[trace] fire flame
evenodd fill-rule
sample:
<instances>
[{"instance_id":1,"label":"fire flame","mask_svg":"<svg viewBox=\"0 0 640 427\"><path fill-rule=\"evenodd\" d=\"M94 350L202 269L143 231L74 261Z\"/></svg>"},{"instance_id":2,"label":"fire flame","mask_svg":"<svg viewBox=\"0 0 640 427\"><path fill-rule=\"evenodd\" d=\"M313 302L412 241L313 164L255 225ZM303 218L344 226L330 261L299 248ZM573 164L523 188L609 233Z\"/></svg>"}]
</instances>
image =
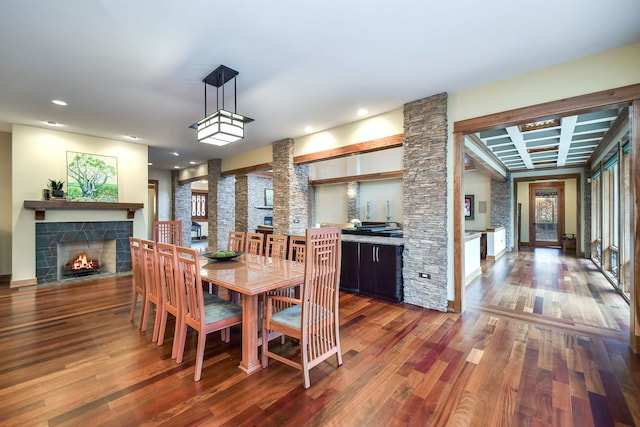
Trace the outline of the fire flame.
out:
<instances>
[{"instance_id":1,"label":"fire flame","mask_svg":"<svg viewBox=\"0 0 640 427\"><path fill-rule=\"evenodd\" d=\"M70 269L73 270L94 269L96 267L93 260L88 259L86 254L82 253L84 254L79 255L77 259L70 263Z\"/></svg>"}]
</instances>

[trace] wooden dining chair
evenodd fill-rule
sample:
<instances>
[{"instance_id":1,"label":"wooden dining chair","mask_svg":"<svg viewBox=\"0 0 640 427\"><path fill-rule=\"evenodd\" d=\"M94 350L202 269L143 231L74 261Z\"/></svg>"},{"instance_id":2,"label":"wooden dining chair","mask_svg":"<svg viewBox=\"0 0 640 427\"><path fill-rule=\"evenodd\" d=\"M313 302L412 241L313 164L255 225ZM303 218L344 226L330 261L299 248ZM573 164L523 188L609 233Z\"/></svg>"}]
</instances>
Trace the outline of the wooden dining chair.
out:
<instances>
[{"instance_id":1,"label":"wooden dining chair","mask_svg":"<svg viewBox=\"0 0 640 427\"><path fill-rule=\"evenodd\" d=\"M341 231L338 227L308 229L306 234L305 269L302 300L269 294L266 298L262 331L262 366L267 367L269 357L299 369L303 372L304 388L310 388L309 370L333 355L337 356L337 364L342 365L339 330L338 306L341 253ZM275 331L299 340L301 344L300 352L301 358L300 362L285 357L269 350L269 331ZM295 304L279 312L274 312L274 304L279 301Z\"/></svg>"},{"instance_id":2,"label":"wooden dining chair","mask_svg":"<svg viewBox=\"0 0 640 427\"><path fill-rule=\"evenodd\" d=\"M260 233L246 232L246 242L245 246L247 254L258 255L263 255L264 238L264 234Z\"/></svg>"},{"instance_id":3,"label":"wooden dining chair","mask_svg":"<svg viewBox=\"0 0 640 427\"><path fill-rule=\"evenodd\" d=\"M229 231L228 240L227 250L232 251L244 251L245 239L245 233L237 231Z\"/></svg>"},{"instance_id":4,"label":"wooden dining chair","mask_svg":"<svg viewBox=\"0 0 640 427\"><path fill-rule=\"evenodd\" d=\"M289 250L288 259L292 261L299 262L303 263L305 260L305 256L306 236L290 236L289 245Z\"/></svg>"},{"instance_id":5,"label":"wooden dining chair","mask_svg":"<svg viewBox=\"0 0 640 427\"><path fill-rule=\"evenodd\" d=\"M196 354L196 362L194 372L194 381L200 381L207 334L226 329L242 322L242 308L238 305L226 300L215 297L205 304L201 277L198 251L192 248L176 247L178 270L178 281L179 291L184 297L182 301L182 316L177 347L176 362L182 363L188 326L192 328L198 333L198 340ZM227 343L230 335L226 333Z\"/></svg>"},{"instance_id":6,"label":"wooden dining chair","mask_svg":"<svg viewBox=\"0 0 640 427\"><path fill-rule=\"evenodd\" d=\"M288 241L288 236L284 235L269 234L266 238L266 245L265 256L275 258L282 259L286 259L286 253Z\"/></svg>"},{"instance_id":7,"label":"wooden dining chair","mask_svg":"<svg viewBox=\"0 0 640 427\"><path fill-rule=\"evenodd\" d=\"M161 312L162 296L158 283L157 255L156 242L147 240L141 240L141 262L145 287L145 295L142 313L141 331L146 331L151 306L153 305L155 309L153 333L152 334L152 342L156 342L158 338Z\"/></svg>"},{"instance_id":8,"label":"wooden dining chair","mask_svg":"<svg viewBox=\"0 0 640 427\"><path fill-rule=\"evenodd\" d=\"M161 314L159 328L157 344L159 346L163 345L168 317L169 313L175 317L175 324L171 357L175 360L177 353L178 334L181 326L181 295L178 289L178 284L176 245L158 242L157 247L158 285L160 289L162 297L162 303L160 309Z\"/></svg>"},{"instance_id":9,"label":"wooden dining chair","mask_svg":"<svg viewBox=\"0 0 640 427\"><path fill-rule=\"evenodd\" d=\"M153 229L153 240L157 242L167 243L177 245L182 245L182 221L155 221Z\"/></svg>"},{"instance_id":10,"label":"wooden dining chair","mask_svg":"<svg viewBox=\"0 0 640 427\"><path fill-rule=\"evenodd\" d=\"M136 307L138 302L138 296L140 296L144 305L145 293L145 287L142 267L141 262L141 241L139 238L129 237L129 244L131 257L132 277L132 299L130 316L130 320L133 321L135 316ZM140 320L142 323L142 315Z\"/></svg>"}]
</instances>

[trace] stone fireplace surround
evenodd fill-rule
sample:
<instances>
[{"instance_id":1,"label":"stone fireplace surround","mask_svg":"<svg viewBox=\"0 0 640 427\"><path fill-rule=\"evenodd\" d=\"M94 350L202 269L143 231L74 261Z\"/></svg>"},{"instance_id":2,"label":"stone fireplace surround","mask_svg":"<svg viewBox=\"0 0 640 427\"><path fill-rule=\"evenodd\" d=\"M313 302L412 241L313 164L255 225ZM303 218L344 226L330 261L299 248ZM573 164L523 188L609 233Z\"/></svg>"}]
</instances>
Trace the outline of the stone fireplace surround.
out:
<instances>
[{"instance_id":1,"label":"stone fireplace surround","mask_svg":"<svg viewBox=\"0 0 640 427\"><path fill-rule=\"evenodd\" d=\"M115 240L116 251L115 268L115 273L131 271L131 262L128 238L133 235L133 221L100 221L98 222L42 222L36 223L36 231L35 235L36 245L35 255L36 263L36 276L38 284L54 282L59 280L58 269L59 264L69 260L58 260L58 243L83 242L110 240Z\"/></svg>"}]
</instances>

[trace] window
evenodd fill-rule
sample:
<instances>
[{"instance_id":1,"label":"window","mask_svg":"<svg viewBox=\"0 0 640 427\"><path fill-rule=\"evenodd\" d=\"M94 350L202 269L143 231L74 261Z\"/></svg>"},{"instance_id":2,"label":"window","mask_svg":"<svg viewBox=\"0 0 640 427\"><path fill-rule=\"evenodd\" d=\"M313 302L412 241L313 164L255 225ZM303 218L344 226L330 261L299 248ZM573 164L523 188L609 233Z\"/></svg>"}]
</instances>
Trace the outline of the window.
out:
<instances>
[{"instance_id":1,"label":"window","mask_svg":"<svg viewBox=\"0 0 640 427\"><path fill-rule=\"evenodd\" d=\"M207 191L201 190L192 190L191 203L191 213L192 219L207 219L208 215L208 195Z\"/></svg>"}]
</instances>

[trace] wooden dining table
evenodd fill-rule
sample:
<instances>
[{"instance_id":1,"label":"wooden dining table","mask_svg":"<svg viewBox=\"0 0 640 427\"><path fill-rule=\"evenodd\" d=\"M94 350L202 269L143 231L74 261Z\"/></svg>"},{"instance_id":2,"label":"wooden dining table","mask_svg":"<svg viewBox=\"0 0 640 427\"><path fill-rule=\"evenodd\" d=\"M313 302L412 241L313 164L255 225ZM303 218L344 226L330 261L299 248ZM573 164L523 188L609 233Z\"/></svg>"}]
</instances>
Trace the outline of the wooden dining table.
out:
<instances>
[{"instance_id":1,"label":"wooden dining table","mask_svg":"<svg viewBox=\"0 0 640 427\"><path fill-rule=\"evenodd\" d=\"M201 256L200 260L202 281L216 285L241 294L241 302L243 310L242 333L242 357L239 368L249 374L261 369L261 364L258 358L259 296L271 290L301 285L304 279L304 264L287 260L257 255L243 254L238 257L227 261L217 261Z\"/></svg>"}]
</instances>

